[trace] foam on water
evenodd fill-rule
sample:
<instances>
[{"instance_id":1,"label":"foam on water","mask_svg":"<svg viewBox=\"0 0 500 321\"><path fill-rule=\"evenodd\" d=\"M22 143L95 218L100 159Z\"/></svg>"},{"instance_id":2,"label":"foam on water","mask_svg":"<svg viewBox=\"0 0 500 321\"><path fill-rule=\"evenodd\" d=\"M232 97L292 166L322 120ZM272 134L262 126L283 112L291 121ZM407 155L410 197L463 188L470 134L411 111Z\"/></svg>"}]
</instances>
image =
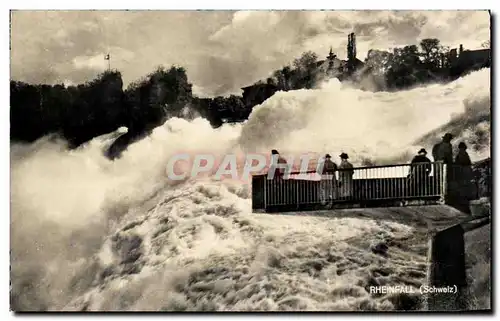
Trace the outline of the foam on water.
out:
<instances>
[{"instance_id":1,"label":"foam on water","mask_svg":"<svg viewBox=\"0 0 500 321\"><path fill-rule=\"evenodd\" d=\"M417 149L439 139L441 127L451 124L470 145L478 145L477 150L471 149L472 159L489 154L489 121L473 122L478 114L490 113L489 69L484 69L446 85L431 85L394 93L370 93L349 88L333 80L318 89L278 93L256 108L246 123L213 129L202 118L191 122L173 118L154 131L152 135L129 147L121 159L111 162L102 155L102 149L109 144L111 137L99 137L77 150L65 151L62 143L45 138L31 145L13 145L11 151L11 208L12 286L13 308L20 310L90 309L151 310L285 310L289 309L316 310L389 309L419 306L413 297L370 295L366 287L375 284L419 284L423 282L425 267L425 230L408 223L358 217L357 211L337 218L251 214L250 190L247 184L231 180L215 181L209 177L172 181L166 178L165 167L170 157L179 152L209 152L216 155L228 153L265 152L277 147L284 156L302 152L331 153L348 152L354 164L359 165L367 158L377 161L408 160ZM370 251L377 243L396 244L386 256ZM477 140L478 132L488 135Z\"/></svg>"}]
</instances>

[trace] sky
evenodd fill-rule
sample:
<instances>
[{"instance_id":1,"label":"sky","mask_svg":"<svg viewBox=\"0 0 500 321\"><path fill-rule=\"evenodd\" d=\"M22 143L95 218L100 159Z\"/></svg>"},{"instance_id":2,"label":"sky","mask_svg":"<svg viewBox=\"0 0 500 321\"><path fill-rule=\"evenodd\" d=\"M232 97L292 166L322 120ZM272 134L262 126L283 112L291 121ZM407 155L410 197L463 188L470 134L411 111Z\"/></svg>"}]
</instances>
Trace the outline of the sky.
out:
<instances>
[{"instance_id":1,"label":"sky","mask_svg":"<svg viewBox=\"0 0 500 321\"><path fill-rule=\"evenodd\" d=\"M418 44L419 40L431 37L440 39L444 45L454 48L462 43L466 49L477 49L490 38L490 17L488 11L13 11L11 15L11 79L35 83L54 83L77 84L94 78L108 67L104 57L109 51L111 58L111 68L121 71L125 86L144 77L160 65L167 67L174 65L186 68L189 80L193 85L193 93L201 97L211 97L219 95L241 94L240 88L266 78L275 70L282 67L309 50L316 52L321 59L326 57L331 46L340 59L345 59L348 32L356 32L358 58L363 61L369 49L387 49L408 44Z\"/></svg>"}]
</instances>

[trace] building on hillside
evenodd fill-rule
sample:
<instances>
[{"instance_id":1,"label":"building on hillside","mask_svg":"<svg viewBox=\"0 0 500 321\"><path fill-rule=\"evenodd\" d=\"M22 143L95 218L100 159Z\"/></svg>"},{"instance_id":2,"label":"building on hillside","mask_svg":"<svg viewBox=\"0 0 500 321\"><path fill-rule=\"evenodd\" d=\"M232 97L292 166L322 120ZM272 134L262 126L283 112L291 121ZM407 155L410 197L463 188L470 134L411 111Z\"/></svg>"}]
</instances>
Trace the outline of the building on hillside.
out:
<instances>
[{"instance_id":1,"label":"building on hillside","mask_svg":"<svg viewBox=\"0 0 500 321\"><path fill-rule=\"evenodd\" d=\"M318 73L326 75L333 77L337 75L343 68L345 64L345 62L337 58L337 57L333 52L332 48L330 48L330 50L329 54L326 58L325 60L321 60L316 63Z\"/></svg>"},{"instance_id":2,"label":"building on hillside","mask_svg":"<svg viewBox=\"0 0 500 321\"><path fill-rule=\"evenodd\" d=\"M452 70L453 75L455 73L462 74L468 71L476 70L487 67L491 67L491 49L465 50L462 44L459 45L458 53L456 48L450 50L448 54L448 58L449 66Z\"/></svg>"},{"instance_id":3,"label":"building on hillside","mask_svg":"<svg viewBox=\"0 0 500 321\"><path fill-rule=\"evenodd\" d=\"M477 69L485 67L491 67L491 49L481 49L479 50L466 50L461 52L458 58L458 64L466 66L473 69Z\"/></svg>"},{"instance_id":4,"label":"building on hillside","mask_svg":"<svg viewBox=\"0 0 500 321\"><path fill-rule=\"evenodd\" d=\"M357 58L356 46L356 42L355 33L348 34L347 55L347 60L340 60L330 47L329 55L328 55L325 60L318 61L317 65L319 73L324 74L328 77L338 77L343 79L351 75L356 71L360 69L364 66L364 62L363 62Z\"/></svg>"},{"instance_id":5,"label":"building on hillside","mask_svg":"<svg viewBox=\"0 0 500 321\"><path fill-rule=\"evenodd\" d=\"M342 80L346 79L358 70L364 67L364 62L356 58L356 41L355 34L351 33L348 37L347 52L347 60L340 60L331 48L328 56L323 60L316 62L314 75L322 75L326 78L338 78ZM243 91L243 101L246 106L254 106L260 104L280 89L272 81L267 83L258 83L245 87L241 88Z\"/></svg>"}]
</instances>

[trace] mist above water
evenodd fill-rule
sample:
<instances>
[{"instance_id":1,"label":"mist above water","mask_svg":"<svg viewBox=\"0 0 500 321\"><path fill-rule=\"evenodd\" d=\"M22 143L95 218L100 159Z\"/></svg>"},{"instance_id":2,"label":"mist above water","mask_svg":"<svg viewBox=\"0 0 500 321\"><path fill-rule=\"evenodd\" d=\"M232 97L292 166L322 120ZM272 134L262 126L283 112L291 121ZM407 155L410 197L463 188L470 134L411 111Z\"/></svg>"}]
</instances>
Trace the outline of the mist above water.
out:
<instances>
[{"instance_id":1,"label":"mist above water","mask_svg":"<svg viewBox=\"0 0 500 321\"><path fill-rule=\"evenodd\" d=\"M376 268L384 265L386 282L400 282L401 278L421 282L426 250L407 247L386 261L369 252L370 242L410 237L415 230L412 224L348 217L330 218L257 215L251 213L250 187L240 182L215 181L209 177L188 179L181 182L167 180L165 167L170 157L179 152L223 154L228 153L267 152L276 147L284 156L308 152L337 155L346 151L354 164L359 165L366 159L384 162L391 160L408 161L421 146L429 149L441 136L440 130L450 125L461 139L478 148L470 150L473 160L489 155L489 122L482 117L490 112L490 69L483 69L446 85L436 84L393 93L373 93L356 90L332 80L318 89L280 92L255 108L247 122L214 129L203 118L191 121L172 119L153 131L152 135L130 146L120 159L113 162L103 157L102 150L111 143L111 137L98 137L77 150L65 151L62 143L46 138L29 145L11 145L11 249L13 308L20 310L101 309L137 310L150 309L216 309L269 310L304 309L311 310L394 309L398 305L389 299L375 299L364 290ZM405 261L397 268L393 260ZM478 132L488 135L478 141Z\"/></svg>"},{"instance_id":2,"label":"mist above water","mask_svg":"<svg viewBox=\"0 0 500 321\"><path fill-rule=\"evenodd\" d=\"M278 149L282 154L312 152L338 155L342 152L347 152L354 163L360 164L360 160L368 158L374 161L383 159L400 158L406 153L413 155L421 146L430 150L433 144L440 140L441 133L435 133L435 137L429 137L423 146L416 145L416 141L430 132L460 116L468 118L478 115L489 114L490 106L490 96L489 69L484 69L446 85L436 84L398 92L367 92L351 88L342 84L336 79L331 80L318 89L278 93L259 106L255 107L247 123L243 126L239 140L241 147L250 151L257 150L268 151L272 148ZM479 124L458 123L456 130L457 134Z\"/></svg>"}]
</instances>

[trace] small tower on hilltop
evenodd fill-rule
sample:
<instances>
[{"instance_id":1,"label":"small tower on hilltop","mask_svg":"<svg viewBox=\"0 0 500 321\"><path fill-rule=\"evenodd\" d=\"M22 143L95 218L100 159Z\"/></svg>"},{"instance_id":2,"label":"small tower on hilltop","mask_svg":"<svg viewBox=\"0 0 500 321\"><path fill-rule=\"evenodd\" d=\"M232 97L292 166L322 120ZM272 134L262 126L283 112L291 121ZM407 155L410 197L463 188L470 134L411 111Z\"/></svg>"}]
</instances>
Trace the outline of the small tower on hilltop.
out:
<instances>
[{"instance_id":1,"label":"small tower on hilltop","mask_svg":"<svg viewBox=\"0 0 500 321\"><path fill-rule=\"evenodd\" d=\"M330 47L330 51L328 57L327 55L328 67L328 72L332 71L334 67L334 62L337 57L333 52L332 47Z\"/></svg>"},{"instance_id":2,"label":"small tower on hilltop","mask_svg":"<svg viewBox=\"0 0 500 321\"><path fill-rule=\"evenodd\" d=\"M333 61L336 57L336 56L333 52L332 47L330 47L329 56L328 54L327 58L329 61Z\"/></svg>"},{"instance_id":3,"label":"small tower on hilltop","mask_svg":"<svg viewBox=\"0 0 500 321\"><path fill-rule=\"evenodd\" d=\"M107 53L104 58L105 61L106 59L108 66L108 67L107 71L109 72L111 70L110 65L110 55L111 54Z\"/></svg>"}]
</instances>

